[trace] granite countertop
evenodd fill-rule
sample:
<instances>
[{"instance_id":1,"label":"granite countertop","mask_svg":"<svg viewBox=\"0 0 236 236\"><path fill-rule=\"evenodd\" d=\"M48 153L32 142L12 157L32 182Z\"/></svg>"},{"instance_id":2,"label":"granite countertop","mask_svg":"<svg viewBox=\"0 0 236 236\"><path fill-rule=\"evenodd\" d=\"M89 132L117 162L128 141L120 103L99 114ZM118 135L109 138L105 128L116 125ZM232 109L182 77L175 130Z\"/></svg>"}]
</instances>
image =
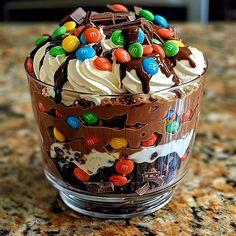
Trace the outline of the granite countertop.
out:
<instances>
[{"instance_id":1,"label":"granite countertop","mask_svg":"<svg viewBox=\"0 0 236 236\"><path fill-rule=\"evenodd\" d=\"M34 39L43 32L54 29L55 25L45 24L24 24L0 25L0 235L61 235L65 236L70 235L99 235L103 236L110 235L211 235L236 235L236 96L236 23L219 23L206 26L195 24L178 24L179 33L185 33L184 39L206 53L209 61L209 69L207 85L198 133L196 140L189 172L187 176L178 189L172 201L162 209L148 216L133 218L129 220L102 220L81 215L69 209L61 201L56 191L49 183L44 176L40 150L38 144L36 126L33 118L25 73L23 67L23 62L27 54L31 50Z\"/></svg>"}]
</instances>

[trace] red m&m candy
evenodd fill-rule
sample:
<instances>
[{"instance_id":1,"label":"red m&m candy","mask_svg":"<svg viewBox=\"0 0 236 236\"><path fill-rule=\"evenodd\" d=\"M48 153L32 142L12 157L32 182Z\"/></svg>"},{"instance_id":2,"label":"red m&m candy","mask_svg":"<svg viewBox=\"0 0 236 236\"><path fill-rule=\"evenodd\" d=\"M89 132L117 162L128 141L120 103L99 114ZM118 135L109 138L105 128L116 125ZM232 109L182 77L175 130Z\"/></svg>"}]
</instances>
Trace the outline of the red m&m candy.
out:
<instances>
[{"instance_id":1,"label":"red m&m candy","mask_svg":"<svg viewBox=\"0 0 236 236\"><path fill-rule=\"evenodd\" d=\"M181 158L180 156L181 160L186 160L188 156L189 152L187 150Z\"/></svg>"},{"instance_id":2,"label":"red m&m candy","mask_svg":"<svg viewBox=\"0 0 236 236\"><path fill-rule=\"evenodd\" d=\"M120 4L113 4L112 7L115 11L119 11L128 12L128 10L124 5Z\"/></svg>"},{"instance_id":3,"label":"red m&m candy","mask_svg":"<svg viewBox=\"0 0 236 236\"><path fill-rule=\"evenodd\" d=\"M91 147L95 145L100 143L100 139L96 136L91 136L86 138L85 137L85 141L88 146Z\"/></svg>"},{"instance_id":4,"label":"red m&m candy","mask_svg":"<svg viewBox=\"0 0 236 236\"><path fill-rule=\"evenodd\" d=\"M113 186L118 186L118 187L122 186L126 184L128 180L127 179L125 176L117 175L112 175L109 180L111 182L115 185Z\"/></svg>"},{"instance_id":5,"label":"red m&m candy","mask_svg":"<svg viewBox=\"0 0 236 236\"><path fill-rule=\"evenodd\" d=\"M192 117L193 112L192 109L188 109L187 111L182 114L182 122L190 121Z\"/></svg>"},{"instance_id":6,"label":"red m&m candy","mask_svg":"<svg viewBox=\"0 0 236 236\"><path fill-rule=\"evenodd\" d=\"M174 34L174 32L168 29L164 28L161 28L157 30L158 35L162 37L163 38L164 38L168 39L173 38Z\"/></svg>"},{"instance_id":7,"label":"red m&m candy","mask_svg":"<svg viewBox=\"0 0 236 236\"><path fill-rule=\"evenodd\" d=\"M101 37L101 35L98 29L93 27L89 28L84 31L84 36L85 40L89 43L95 43L99 41L100 41Z\"/></svg>"},{"instance_id":8,"label":"red m&m candy","mask_svg":"<svg viewBox=\"0 0 236 236\"><path fill-rule=\"evenodd\" d=\"M146 55L151 54L153 51L153 47L149 45L143 45L143 54Z\"/></svg>"},{"instance_id":9,"label":"red m&m candy","mask_svg":"<svg viewBox=\"0 0 236 236\"><path fill-rule=\"evenodd\" d=\"M56 110L55 113L56 117L59 118L63 118L63 114L60 112Z\"/></svg>"},{"instance_id":10,"label":"red m&m candy","mask_svg":"<svg viewBox=\"0 0 236 236\"><path fill-rule=\"evenodd\" d=\"M119 48L115 50L114 53L115 58L120 62L123 63L129 62L131 60L131 56L130 55L125 49Z\"/></svg>"},{"instance_id":11,"label":"red m&m candy","mask_svg":"<svg viewBox=\"0 0 236 236\"><path fill-rule=\"evenodd\" d=\"M156 143L157 139L157 135L153 134L146 140L141 142L141 146L147 147L152 146Z\"/></svg>"},{"instance_id":12,"label":"red m&m candy","mask_svg":"<svg viewBox=\"0 0 236 236\"><path fill-rule=\"evenodd\" d=\"M89 180L90 176L84 171L80 168L78 167L77 166L74 170L74 174L78 180L79 179L80 181L87 182Z\"/></svg>"},{"instance_id":13,"label":"red m&m candy","mask_svg":"<svg viewBox=\"0 0 236 236\"><path fill-rule=\"evenodd\" d=\"M29 73L34 76L33 61L29 56L26 62L26 68Z\"/></svg>"},{"instance_id":14,"label":"red m&m candy","mask_svg":"<svg viewBox=\"0 0 236 236\"><path fill-rule=\"evenodd\" d=\"M94 66L98 69L104 71L111 71L112 69L112 65L108 59L103 57L97 57L93 62Z\"/></svg>"},{"instance_id":15,"label":"red m&m candy","mask_svg":"<svg viewBox=\"0 0 236 236\"><path fill-rule=\"evenodd\" d=\"M152 47L153 47L153 51L158 54L159 54L162 59L163 59L165 58L165 54L164 50L161 46L157 44L153 44Z\"/></svg>"},{"instance_id":16,"label":"red m&m candy","mask_svg":"<svg viewBox=\"0 0 236 236\"><path fill-rule=\"evenodd\" d=\"M41 112L47 112L47 110L41 102L38 102L38 107Z\"/></svg>"},{"instance_id":17,"label":"red m&m candy","mask_svg":"<svg viewBox=\"0 0 236 236\"><path fill-rule=\"evenodd\" d=\"M122 159L124 160L120 160L116 162L115 167L116 171L121 174L125 175L131 173L133 171L134 167L133 161L128 159Z\"/></svg>"}]
</instances>

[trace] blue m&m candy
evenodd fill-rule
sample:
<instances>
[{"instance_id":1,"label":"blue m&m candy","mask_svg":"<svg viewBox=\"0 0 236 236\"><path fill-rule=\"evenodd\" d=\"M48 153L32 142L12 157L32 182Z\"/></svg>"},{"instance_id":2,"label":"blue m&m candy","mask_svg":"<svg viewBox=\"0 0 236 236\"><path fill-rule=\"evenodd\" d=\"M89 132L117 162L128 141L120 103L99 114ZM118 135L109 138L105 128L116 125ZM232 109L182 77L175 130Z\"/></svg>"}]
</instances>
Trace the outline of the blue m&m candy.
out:
<instances>
[{"instance_id":1,"label":"blue m&m candy","mask_svg":"<svg viewBox=\"0 0 236 236\"><path fill-rule=\"evenodd\" d=\"M67 122L69 125L70 126L74 129L78 129L80 126L80 121L78 117L73 116L69 116L67 119Z\"/></svg>"},{"instance_id":2,"label":"blue m&m candy","mask_svg":"<svg viewBox=\"0 0 236 236\"><path fill-rule=\"evenodd\" d=\"M138 43L139 41L142 45L143 41L144 43L145 37L143 30L139 28L138 39Z\"/></svg>"},{"instance_id":3,"label":"blue m&m candy","mask_svg":"<svg viewBox=\"0 0 236 236\"><path fill-rule=\"evenodd\" d=\"M171 121L175 120L175 119L177 115L175 111L176 110L169 110L166 116L165 115L165 119L171 120Z\"/></svg>"},{"instance_id":4,"label":"blue m&m candy","mask_svg":"<svg viewBox=\"0 0 236 236\"><path fill-rule=\"evenodd\" d=\"M156 23L161 26L161 27L166 28L168 27L168 23L165 18L159 15L155 15L154 19L155 23Z\"/></svg>"},{"instance_id":5,"label":"blue m&m candy","mask_svg":"<svg viewBox=\"0 0 236 236\"><path fill-rule=\"evenodd\" d=\"M142 63L143 68L146 73L153 75L157 73L159 68L158 63L154 60L156 59L150 58L145 58Z\"/></svg>"},{"instance_id":6,"label":"blue m&m candy","mask_svg":"<svg viewBox=\"0 0 236 236\"><path fill-rule=\"evenodd\" d=\"M88 59L93 58L96 54L96 52L94 48L90 47L83 47L79 48L76 52L76 56L78 60L83 61L86 59Z\"/></svg>"},{"instance_id":7,"label":"blue m&m candy","mask_svg":"<svg viewBox=\"0 0 236 236\"><path fill-rule=\"evenodd\" d=\"M80 41L82 44L86 44L87 43L84 37L84 33L82 33L80 37Z\"/></svg>"}]
</instances>

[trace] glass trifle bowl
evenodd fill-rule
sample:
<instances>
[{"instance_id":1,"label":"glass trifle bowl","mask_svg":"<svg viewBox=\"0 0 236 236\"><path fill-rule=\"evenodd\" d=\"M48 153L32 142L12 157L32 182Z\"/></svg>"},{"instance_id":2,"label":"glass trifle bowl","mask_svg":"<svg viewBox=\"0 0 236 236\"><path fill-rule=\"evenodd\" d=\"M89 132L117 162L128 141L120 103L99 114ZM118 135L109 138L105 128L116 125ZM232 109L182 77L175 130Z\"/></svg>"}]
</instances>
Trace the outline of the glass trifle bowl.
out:
<instances>
[{"instance_id":1,"label":"glass trifle bowl","mask_svg":"<svg viewBox=\"0 0 236 236\"><path fill-rule=\"evenodd\" d=\"M47 178L59 192L62 199L70 208L87 215L105 218L128 218L134 216L147 214L155 211L169 202L177 185L184 176L188 168L189 157L194 141L200 110L204 86L206 67L200 68L194 59L199 58L200 52L185 46L176 35L172 27L164 27L161 21L155 32L155 25L144 19L150 16L150 12L137 8L135 13L141 18L135 19L133 13L113 10L115 12L101 13L86 13L80 8L63 20L60 27L55 30L52 35L44 35L36 40L36 47L26 60L25 64L32 101L34 115L40 131L42 154ZM119 21L107 26L100 23L111 16ZM86 33L90 30L91 35L100 34L99 42L90 42L90 35ZM166 40L167 35L157 32L161 29L166 29L174 34ZM122 46L115 36L120 34L125 34ZM152 34L152 43L150 43L150 24L156 34ZM143 44L140 35L140 31L144 32ZM79 43L74 41L70 36L78 38ZM142 55L138 55L140 46L142 46ZM121 77L117 80L117 71ZM90 55L94 50L96 55ZM116 46L110 47L111 42ZM100 26L94 25L98 21ZM72 42L66 44L71 38ZM173 47L178 49L175 53Z\"/></svg>"}]
</instances>

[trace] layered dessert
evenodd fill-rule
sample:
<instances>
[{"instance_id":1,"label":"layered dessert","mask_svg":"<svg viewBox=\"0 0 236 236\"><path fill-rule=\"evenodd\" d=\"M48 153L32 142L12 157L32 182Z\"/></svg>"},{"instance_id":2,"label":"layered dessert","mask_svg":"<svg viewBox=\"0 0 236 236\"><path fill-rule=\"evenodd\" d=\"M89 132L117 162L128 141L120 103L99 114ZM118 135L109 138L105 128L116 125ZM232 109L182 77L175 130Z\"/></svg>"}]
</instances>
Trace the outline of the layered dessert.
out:
<instances>
[{"instance_id":1,"label":"layered dessert","mask_svg":"<svg viewBox=\"0 0 236 236\"><path fill-rule=\"evenodd\" d=\"M206 70L207 65L202 52L182 41L174 27L170 25L164 17L139 7L134 7L134 11L130 11L121 4L108 5L108 11L102 13L92 12L79 8L64 18L52 33L46 33L35 40L36 47L30 54L25 63L28 75L34 113L40 130L42 141L42 149L47 173L54 177L61 185L75 189L84 193L99 194L128 194L143 195L176 183L183 177L190 150L193 142L200 109L203 90L203 81L202 76Z\"/></svg>"}]
</instances>

